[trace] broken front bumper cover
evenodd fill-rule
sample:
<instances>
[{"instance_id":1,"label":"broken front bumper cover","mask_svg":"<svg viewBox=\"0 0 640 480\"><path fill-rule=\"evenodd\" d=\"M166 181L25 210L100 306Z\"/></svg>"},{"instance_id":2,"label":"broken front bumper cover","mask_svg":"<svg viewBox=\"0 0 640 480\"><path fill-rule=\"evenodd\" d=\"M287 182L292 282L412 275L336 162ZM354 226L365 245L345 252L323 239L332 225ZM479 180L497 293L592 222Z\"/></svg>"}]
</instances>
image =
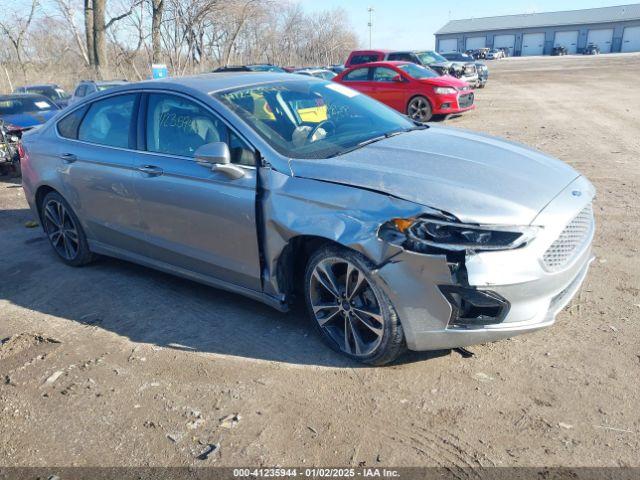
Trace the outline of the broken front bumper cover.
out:
<instances>
[{"instance_id":1,"label":"broken front bumper cover","mask_svg":"<svg viewBox=\"0 0 640 480\"><path fill-rule=\"evenodd\" d=\"M377 271L383 287L394 305L402 323L409 350L432 350L447 349L494 341L537 330L552 325L558 313L568 304L579 289L584 280L593 257L590 248L586 248L573 263L571 267L551 278L545 277L519 284L499 286L493 284L488 290L509 302L508 312L499 322L480 325L457 325L452 321L453 305L432 280L434 271L441 281L451 279L446 259L409 252L403 252Z\"/></svg>"},{"instance_id":2,"label":"broken front bumper cover","mask_svg":"<svg viewBox=\"0 0 640 480\"><path fill-rule=\"evenodd\" d=\"M534 238L524 246L500 251L468 252L462 256L452 257L445 252L438 254L421 253L406 249L394 256L376 271L380 283L396 309L404 330L408 347L413 350L432 350L453 348L498 340L553 325L557 314L572 300L584 280L593 257L590 250L596 226L592 221L581 244L559 269L549 268L544 262L545 253L577 214L592 202L594 190L585 180L579 178L557 196L534 220L534 224L542 226ZM584 191L585 195L575 196L575 189Z\"/></svg>"}]
</instances>

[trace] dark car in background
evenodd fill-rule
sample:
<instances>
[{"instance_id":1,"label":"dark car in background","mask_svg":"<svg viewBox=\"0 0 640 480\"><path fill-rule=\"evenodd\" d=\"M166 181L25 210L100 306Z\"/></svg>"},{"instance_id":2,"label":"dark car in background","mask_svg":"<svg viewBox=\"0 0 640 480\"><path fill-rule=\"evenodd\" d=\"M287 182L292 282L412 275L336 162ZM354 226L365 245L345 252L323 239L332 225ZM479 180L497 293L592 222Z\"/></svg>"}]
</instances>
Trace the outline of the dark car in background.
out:
<instances>
[{"instance_id":1,"label":"dark car in background","mask_svg":"<svg viewBox=\"0 0 640 480\"><path fill-rule=\"evenodd\" d=\"M552 57L553 56L561 56L568 55L568 50L566 47L562 46L554 46L551 52Z\"/></svg>"},{"instance_id":2,"label":"dark car in background","mask_svg":"<svg viewBox=\"0 0 640 480\"><path fill-rule=\"evenodd\" d=\"M119 86L128 84L128 80L108 80L104 81L84 80L78 84L73 95L69 101L69 104L72 104L91 94L107 90Z\"/></svg>"},{"instance_id":3,"label":"dark car in background","mask_svg":"<svg viewBox=\"0 0 640 480\"><path fill-rule=\"evenodd\" d=\"M13 93L30 93L44 96L60 107L63 108L67 106L71 97L68 93L57 84L49 83L51 84L38 84L22 86L15 89Z\"/></svg>"},{"instance_id":4,"label":"dark car in background","mask_svg":"<svg viewBox=\"0 0 640 480\"><path fill-rule=\"evenodd\" d=\"M594 44L590 44L584 48L583 53L585 55L598 55L600 54L600 50L598 46Z\"/></svg>"},{"instance_id":5,"label":"dark car in background","mask_svg":"<svg viewBox=\"0 0 640 480\"><path fill-rule=\"evenodd\" d=\"M16 93L18 94L0 95L0 174L13 173L20 176L20 161L22 149L20 142L23 132L44 123L60 111L60 107L43 95L27 93Z\"/></svg>"},{"instance_id":6,"label":"dark car in background","mask_svg":"<svg viewBox=\"0 0 640 480\"><path fill-rule=\"evenodd\" d=\"M0 118L11 132L21 132L42 124L55 115L61 108L46 97L41 95L27 93L0 95Z\"/></svg>"},{"instance_id":7,"label":"dark car in background","mask_svg":"<svg viewBox=\"0 0 640 480\"><path fill-rule=\"evenodd\" d=\"M476 86L480 88L484 87L488 79L489 74L488 69L485 63L481 62L466 54L459 52L449 52L440 54L446 59L465 68L465 71L473 71L474 68L477 73L478 77Z\"/></svg>"},{"instance_id":8,"label":"dark car in background","mask_svg":"<svg viewBox=\"0 0 640 480\"><path fill-rule=\"evenodd\" d=\"M284 73L288 73L285 69L271 64L254 64L250 65L236 65L226 66L220 67L214 70L213 73L230 72L261 72Z\"/></svg>"}]
</instances>

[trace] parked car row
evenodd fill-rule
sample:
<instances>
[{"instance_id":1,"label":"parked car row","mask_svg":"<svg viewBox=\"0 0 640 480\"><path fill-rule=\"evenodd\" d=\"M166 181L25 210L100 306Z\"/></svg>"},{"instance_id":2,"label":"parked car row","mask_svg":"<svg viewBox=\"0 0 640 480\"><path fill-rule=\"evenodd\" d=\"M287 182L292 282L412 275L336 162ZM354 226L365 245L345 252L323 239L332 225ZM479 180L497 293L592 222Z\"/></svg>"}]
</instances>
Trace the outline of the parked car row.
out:
<instances>
[{"instance_id":1,"label":"parked car row","mask_svg":"<svg viewBox=\"0 0 640 480\"><path fill-rule=\"evenodd\" d=\"M488 79L488 70L485 64L466 54L455 52L440 54L432 50L401 51L387 50L359 50L350 53L345 65L332 65L324 67L284 68L270 64L229 65L217 68L214 73L254 72L289 73L313 77L342 84L376 99L419 122L427 122L435 115L446 115L463 112L474 108L474 95L472 87L483 88ZM60 110L83 100L90 95L128 84L127 80L81 80L70 96L58 84L33 84L16 88L13 95L0 97L0 118L4 121L5 129L20 137L22 132L44 122ZM304 114L306 119L322 119L322 112L311 106Z\"/></svg>"}]
</instances>

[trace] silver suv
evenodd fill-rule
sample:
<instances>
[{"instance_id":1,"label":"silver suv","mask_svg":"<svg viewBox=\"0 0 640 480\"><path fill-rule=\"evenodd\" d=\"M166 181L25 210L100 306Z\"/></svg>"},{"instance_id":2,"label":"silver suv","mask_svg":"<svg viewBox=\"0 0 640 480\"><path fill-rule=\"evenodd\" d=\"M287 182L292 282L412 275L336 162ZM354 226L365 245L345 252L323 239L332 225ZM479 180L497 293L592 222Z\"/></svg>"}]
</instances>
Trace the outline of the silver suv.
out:
<instances>
[{"instance_id":1,"label":"silver suv","mask_svg":"<svg viewBox=\"0 0 640 480\"><path fill-rule=\"evenodd\" d=\"M69 104L75 103L94 93L103 91L129 83L125 80L96 81L92 80L82 80L76 88L68 103Z\"/></svg>"},{"instance_id":2,"label":"silver suv","mask_svg":"<svg viewBox=\"0 0 640 480\"><path fill-rule=\"evenodd\" d=\"M28 201L60 260L73 267L89 263L96 254L118 257L244 295L284 311L298 298L305 302L311 320L329 346L355 359L377 365L392 361L407 348L414 350L443 349L496 340L548 326L581 286L590 263L594 224L591 205L595 190L589 181L563 162L517 144L457 129L418 124L375 100L339 84L304 76L267 73L223 73L132 84L96 94L24 137L23 187Z\"/></svg>"}]
</instances>

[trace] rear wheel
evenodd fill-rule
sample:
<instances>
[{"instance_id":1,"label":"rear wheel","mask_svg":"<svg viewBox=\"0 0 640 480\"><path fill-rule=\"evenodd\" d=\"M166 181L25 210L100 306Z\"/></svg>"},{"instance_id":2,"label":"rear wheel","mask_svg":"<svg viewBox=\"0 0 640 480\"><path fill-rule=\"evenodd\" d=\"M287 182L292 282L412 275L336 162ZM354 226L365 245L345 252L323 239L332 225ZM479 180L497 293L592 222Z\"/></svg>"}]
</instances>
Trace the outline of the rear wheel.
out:
<instances>
[{"instance_id":1,"label":"rear wheel","mask_svg":"<svg viewBox=\"0 0 640 480\"><path fill-rule=\"evenodd\" d=\"M77 217L63 197L56 192L50 192L43 199L40 210L42 225L51 245L58 256L67 264L73 266L80 266L91 262L94 258L88 246L85 234Z\"/></svg>"},{"instance_id":2,"label":"rear wheel","mask_svg":"<svg viewBox=\"0 0 640 480\"><path fill-rule=\"evenodd\" d=\"M411 99L408 105L407 110L407 115L414 120L421 122L427 122L431 119L432 115L432 110L431 106L429 102L426 98L421 96L418 96Z\"/></svg>"},{"instance_id":3,"label":"rear wheel","mask_svg":"<svg viewBox=\"0 0 640 480\"><path fill-rule=\"evenodd\" d=\"M330 347L356 360L373 365L384 365L396 359L406 348L404 334L396 312L386 295L378 286L371 274L373 266L369 261L357 252L334 246L330 246L321 249L312 256L307 266L305 276L305 297L309 314L321 336Z\"/></svg>"}]
</instances>

